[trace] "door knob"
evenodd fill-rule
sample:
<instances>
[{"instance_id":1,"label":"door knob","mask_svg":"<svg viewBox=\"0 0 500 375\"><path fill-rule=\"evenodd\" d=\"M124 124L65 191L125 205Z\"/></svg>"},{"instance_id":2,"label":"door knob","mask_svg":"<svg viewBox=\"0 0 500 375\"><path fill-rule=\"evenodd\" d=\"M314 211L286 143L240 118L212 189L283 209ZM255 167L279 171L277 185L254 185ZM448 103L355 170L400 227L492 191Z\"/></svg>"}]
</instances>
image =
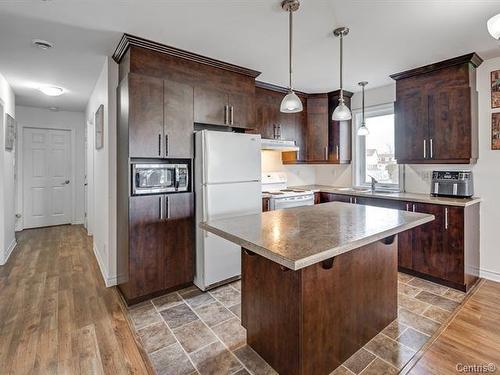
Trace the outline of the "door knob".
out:
<instances>
[{"instance_id":1,"label":"door knob","mask_svg":"<svg viewBox=\"0 0 500 375\"><path fill-rule=\"evenodd\" d=\"M70 180L66 180L62 183L60 184L62 185L66 185L70 183Z\"/></svg>"}]
</instances>

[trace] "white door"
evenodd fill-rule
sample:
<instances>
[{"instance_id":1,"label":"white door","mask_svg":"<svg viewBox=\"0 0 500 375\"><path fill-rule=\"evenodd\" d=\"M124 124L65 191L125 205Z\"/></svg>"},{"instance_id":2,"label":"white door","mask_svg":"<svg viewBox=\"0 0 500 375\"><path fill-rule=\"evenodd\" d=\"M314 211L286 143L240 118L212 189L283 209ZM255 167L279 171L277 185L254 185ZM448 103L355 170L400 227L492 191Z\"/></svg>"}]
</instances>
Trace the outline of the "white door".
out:
<instances>
[{"instance_id":1,"label":"white door","mask_svg":"<svg viewBox=\"0 0 500 375\"><path fill-rule=\"evenodd\" d=\"M259 181L261 178L261 142L260 135L212 131L204 131L205 137L203 148L204 157L203 161L204 165L204 178L203 183L207 184L214 183L225 183L251 181Z\"/></svg>"},{"instance_id":2,"label":"white door","mask_svg":"<svg viewBox=\"0 0 500 375\"><path fill-rule=\"evenodd\" d=\"M71 223L71 213L72 209L71 198L71 151L70 131L28 128L24 128L23 139L23 205L24 227L28 228L66 224Z\"/></svg>"}]
</instances>

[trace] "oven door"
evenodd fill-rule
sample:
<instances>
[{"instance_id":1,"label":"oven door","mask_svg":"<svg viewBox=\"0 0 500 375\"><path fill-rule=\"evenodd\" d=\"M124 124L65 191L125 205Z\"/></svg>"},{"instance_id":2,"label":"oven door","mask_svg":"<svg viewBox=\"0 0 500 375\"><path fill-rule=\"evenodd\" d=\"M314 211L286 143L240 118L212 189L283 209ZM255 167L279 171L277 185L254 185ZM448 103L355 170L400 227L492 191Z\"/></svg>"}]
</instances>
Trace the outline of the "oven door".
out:
<instances>
[{"instance_id":1,"label":"oven door","mask_svg":"<svg viewBox=\"0 0 500 375\"><path fill-rule=\"evenodd\" d=\"M132 191L133 195L150 194L163 193L175 191L176 166L172 164L133 164L132 183Z\"/></svg>"},{"instance_id":2,"label":"oven door","mask_svg":"<svg viewBox=\"0 0 500 375\"><path fill-rule=\"evenodd\" d=\"M303 196L292 197L284 198L277 198L271 199L271 209L273 210L284 209L302 206L314 205L314 195L305 195Z\"/></svg>"}]
</instances>

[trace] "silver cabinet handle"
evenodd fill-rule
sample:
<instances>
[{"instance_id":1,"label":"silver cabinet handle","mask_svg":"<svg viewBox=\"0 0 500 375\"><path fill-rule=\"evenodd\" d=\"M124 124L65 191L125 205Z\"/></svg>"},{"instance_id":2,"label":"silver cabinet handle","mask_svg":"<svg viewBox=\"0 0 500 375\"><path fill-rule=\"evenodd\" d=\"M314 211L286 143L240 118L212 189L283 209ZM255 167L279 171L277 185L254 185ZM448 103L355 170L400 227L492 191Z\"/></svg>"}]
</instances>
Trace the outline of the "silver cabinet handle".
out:
<instances>
[{"instance_id":1,"label":"silver cabinet handle","mask_svg":"<svg viewBox=\"0 0 500 375\"><path fill-rule=\"evenodd\" d=\"M163 210L163 206L162 202L163 196L159 196L159 219L162 220L163 220L164 214Z\"/></svg>"},{"instance_id":2,"label":"silver cabinet handle","mask_svg":"<svg viewBox=\"0 0 500 375\"><path fill-rule=\"evenodd\" d=\"M412 204L412 211L415 212L415 204Z\"/></svg>"},{"instance_id":3,"label":"silver cabinet handle","mask_svg":"<svg viewBox=\"0 0 500 375\"><path fill-rule=\"evenodd\" d=\"M433 140L431 137L430 142L430 158L433 159Z\"/></svg>"},{"instance_id":4,"label":"silver cabinet handle","mask_svg":"<svg viewBox=\"0 0 500 375\"><path fill-rule=\"evenodd\" d=\"M230 124L233 125L234 123L234 107L232 106L230 106Z\"/></svg>"},{"instance_id":5,"label":"silver cabinet handle","mask_svg":"<svg viewBox=\"0 0 500 375\"><path fill-rule=\"evenodd\" d=\"M228 124L228 107L226 104L224 107L224 124Z\"/></svg>"},{"instance_id":6,"label":"silver cabinet handle","mask_svg":"<svg viewBox=\"0 0 500 375\"><path fill-rule=\"evenodd\" d=\"M427 157L426 141L426 139L424 139L424 148L423 146L424 159L428 158Z\"/></svg>"},{"instance_id":7,"label":"silver cabinet handle","mask_svg":"<svg viewBox=\"0 0 500 375\"><path fill-rule=\"evenodd\" d=\"M160 134L162 133L158 134L158 155L161 156L161 149L162 151L161 142L162 135Z\"/></svg>"},{"instance_id":8,"label":"silver cabinet handle","mask_svg":"<svg viewBox=\"0 0 500 375\"><path fill-rule=\"evenodd\" d=\"M336 152L337 160L341 159L340 158L339 145L336 145Z\"/></svg>"},{"instance_id":9,"label":"silver cabinet handle","mask_svg":"<svg viewBox=\"0 0 500 375\"><path fill-rule=\"evenodd\" d=\"M325 160L328 160L328 147L327 145L324 149L324 154Z\"/></svg>"},{"instance_id":10,"label":"silver cabinet handle","mask_svg":"<svg viewBox=\"0 0 500 375\"><path fill-rule=\"evenodd\" d=\"M170 211L169 196L165 196L165 210L166 214L165 219L170 219Z\"/></svg>"},{"instance_id":11,"label":"silver cabinet handle","mask_svg":"<svg viewBox=\"0 0 500 375\"><path fill-rule=\"evenodd\" d=\"M448 215L448 208L445 208L445 230L447 230L449 226Z\"/></svg>"},{"instance_id":12,"label":"silver cabinet handle","mask_svg":"<svg viewBox=\"0 0 500 375\"><path fill-rule=\"evenodd\" d=\"M409 203L406 203L406 211L409 211Z\"/></svg>"},{"instance_id":13,"label":"silver cabinet handle","mask_svg":"<svg viewBox=\"0 0 500 375\"><path fill-rule=\"evenodd\" d=\"M165 156L168 156L169 152L169 137L167 133L165 136Z\"/></svg>"}]
</instances>

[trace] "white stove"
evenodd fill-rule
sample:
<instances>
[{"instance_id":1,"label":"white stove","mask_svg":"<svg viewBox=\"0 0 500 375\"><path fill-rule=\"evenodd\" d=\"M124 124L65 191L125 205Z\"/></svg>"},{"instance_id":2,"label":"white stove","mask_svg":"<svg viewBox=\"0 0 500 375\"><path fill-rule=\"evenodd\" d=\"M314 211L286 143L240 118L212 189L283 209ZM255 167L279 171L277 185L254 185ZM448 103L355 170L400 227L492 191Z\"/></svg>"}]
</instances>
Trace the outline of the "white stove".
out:
<instances>
[{"instance_id":1,"label":"white stove","mask_svg":"<svg viewBox=\"0 0 500 375\"><path fill-rule=\"evenodd\" d=\"M287 181L286 174L281 172L270 172L262 174L262 193L268 195L270 199L269 204L269 208L272 210L283 209L301 206L312 205L314 204L314 193L308 190L290 189L287 186Z\"/></svg>"}]
</instances>

